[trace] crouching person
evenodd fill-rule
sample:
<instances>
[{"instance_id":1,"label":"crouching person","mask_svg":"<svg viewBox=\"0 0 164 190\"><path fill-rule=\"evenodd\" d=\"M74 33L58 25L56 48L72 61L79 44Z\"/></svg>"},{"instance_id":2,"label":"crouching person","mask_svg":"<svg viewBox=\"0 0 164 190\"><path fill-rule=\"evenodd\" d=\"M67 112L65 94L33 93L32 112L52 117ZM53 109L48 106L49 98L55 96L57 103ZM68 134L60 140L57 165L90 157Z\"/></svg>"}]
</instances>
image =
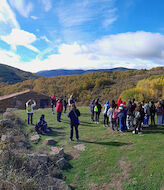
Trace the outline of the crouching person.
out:
<instances>
[{"instance_id":1,"label":"crouching person","mask_svg":"<svg viewBox=\"0 0 164 190\"><path fill-rule=\"evenodd\" d=\"M73 141L73 128L75 128L76 136L77 141L79 141L79 138L78 127L80 123L78 118L80 115L80 113L78 109L76 108L74 103L70 105L70 112L69 110L68 116L70 119L70 140Z\"/></svg>"},{"instance_id":2,"label":"crouching person","mask_svg":"<svg viewBox=\"0 0 164 190\"><path fill-rule=\"evenodd\" d=\"M51 129L49 128L47 123L44 119L45 117L43 113L36 124L35 129L38 134L45 134L51 131Z\"/></svg>"}]
</instances>

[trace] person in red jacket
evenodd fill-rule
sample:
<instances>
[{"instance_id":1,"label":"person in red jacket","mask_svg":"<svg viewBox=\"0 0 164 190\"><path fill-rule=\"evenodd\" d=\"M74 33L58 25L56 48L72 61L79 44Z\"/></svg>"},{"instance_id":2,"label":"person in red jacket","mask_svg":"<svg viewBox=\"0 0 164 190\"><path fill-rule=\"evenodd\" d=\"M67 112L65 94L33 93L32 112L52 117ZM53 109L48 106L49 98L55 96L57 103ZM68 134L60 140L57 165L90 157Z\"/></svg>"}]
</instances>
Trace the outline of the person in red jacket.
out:
<instances>
[{"instance_id":1,"label":"person in red jacket","mask_svg":"<svg viewBox=\"0 0 164 190\"><path fill-rule=\"evenodd\" d=\"M57 121L60 122L61 122L61 114L63 110L62 98L61 100L60 98L57 102L56 106L57 116Z\"/></svg>"}]
</instances>

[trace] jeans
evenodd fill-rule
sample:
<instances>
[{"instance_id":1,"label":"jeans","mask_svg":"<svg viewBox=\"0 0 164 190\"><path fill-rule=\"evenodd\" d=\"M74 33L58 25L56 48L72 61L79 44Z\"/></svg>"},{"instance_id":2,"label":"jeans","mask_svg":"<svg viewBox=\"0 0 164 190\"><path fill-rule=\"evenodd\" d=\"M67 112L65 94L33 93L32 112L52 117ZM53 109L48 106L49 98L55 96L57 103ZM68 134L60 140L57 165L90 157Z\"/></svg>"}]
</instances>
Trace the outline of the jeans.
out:
<instances>
[{"instance_id":1,"label":"jeans","mask_svg":"<svg viewBox=\"0 0 164 190\"><path fill-rule=\"evenodd\" d=\"M33 124L33 113L27 113L28 117L28 124L31 124L29 123Z\"/></svg>"},{"instance_id":2,"label":"jeans","mask_svg":"<svg viewBox=\"0 0 164 190\"><path fill-rule=\"evenodd\" d=\"M61 112L57 112L57 121L60 122L61 120Z\"/></svg>"},{"instance_id":3,"label":"jeans","mask_svg":"<svg viewBox=\"0 0 164 190\"><path fill-rule=\"evenodd\" d=\"M73 135L73 127L75 127L76 137L76 139L79 139L78 129L78 125L76 126L71 125L70 128L70 138L72 141Z\"/></svg>"}]
</instances>

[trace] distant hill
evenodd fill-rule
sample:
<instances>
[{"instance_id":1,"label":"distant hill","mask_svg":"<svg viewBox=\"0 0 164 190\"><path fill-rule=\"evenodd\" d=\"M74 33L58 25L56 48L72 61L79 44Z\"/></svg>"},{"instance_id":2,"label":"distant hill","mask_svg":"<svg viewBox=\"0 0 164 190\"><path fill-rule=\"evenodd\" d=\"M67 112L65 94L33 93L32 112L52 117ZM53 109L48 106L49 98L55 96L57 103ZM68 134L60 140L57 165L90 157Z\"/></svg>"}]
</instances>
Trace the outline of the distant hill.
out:
<instances>
[{"instance_id":1,"label":"distant hill","mask_svg":"<svg viewBox=\"0 0 164 190\"><path fill-rule=\"evenodd\" d=\"M130 69L122 67L118 67L118 68L109 69L105 69L89 70L67 70L63 69L51 70L40 71L36 73L35 74L47 77L61 76L64 75L79 75L89 73L101 72L116 71L121 70L119 71L133 70L135 69Z\"/></svg>"},{"instance_id":2,"label":"distant hill","mask_svg":"<svg viewBox=\"0 0 164 190\"><path fill-rule=\"evenodd\" d=\"M38 76L29 72L26 72L16 68L2 64L0 64L0 81L1 83L16 84L16 83L24 81L30 79L36 79L40 77L41 76Z\"/></svg>"},{"instance_id":3,"label":"distant hill","mask_svg":"<svg viewBox=\"0 0 164 190\"><path fill-rule=\"evenodd\" d=\"M98 72L88 73L80 75L61 76L51 77L41 77L37 79L26 80L26 81L12 85L5 86L0 88L0 96L11 94L16 92L20 92L29 89L35 90L34 91L46 94L51 95L55 93L57 97L62 97L67 96L67 98L72 94L74 95L79 105L89 105L89 102L94 98L100 98L100 102L103 103L107 100L111 101L113 99L117 100L120 96L123 91L135 88L139 88L139 93L142 89L145 90L149 87L151 90L151 95L147 89L148 97L153 97L154 100L164 97L163 90L161 94L161 90L163 87L163 83L164 67L155 68L148 70L144 69L138 70L114 71L104 72ZM145 80L145 82L139 82L140 80ZM151 88L148 86L152 83ZM128 91L125 95L127 96ZM139 87L137 86L139 83ZM135 99L138 100L138 98Z\"/></svg>"}]
</instances>

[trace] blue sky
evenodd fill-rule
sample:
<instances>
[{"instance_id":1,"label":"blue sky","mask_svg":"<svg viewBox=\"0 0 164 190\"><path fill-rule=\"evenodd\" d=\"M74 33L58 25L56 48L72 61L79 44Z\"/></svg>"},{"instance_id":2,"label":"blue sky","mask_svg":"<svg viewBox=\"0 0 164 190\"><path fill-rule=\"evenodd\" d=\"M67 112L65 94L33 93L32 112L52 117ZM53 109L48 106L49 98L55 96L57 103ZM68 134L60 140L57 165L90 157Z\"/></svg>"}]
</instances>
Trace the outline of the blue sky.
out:
<instances>
[{"instance_id":1,"label":"blue sky","mask_svg":"<svg viewBox=\"0 0 164 190\"><path fill-rule=\"evenodd\" d=\"M164 66L164 24L163 20L164 16L164 0L73 0L0 0L0 63L6 64L26 71L35 72L42 70L61 69L92 69L122 67L135 68L139 69L144 68L148 69L159 66Z\"/></svg>"}]
</instances>

